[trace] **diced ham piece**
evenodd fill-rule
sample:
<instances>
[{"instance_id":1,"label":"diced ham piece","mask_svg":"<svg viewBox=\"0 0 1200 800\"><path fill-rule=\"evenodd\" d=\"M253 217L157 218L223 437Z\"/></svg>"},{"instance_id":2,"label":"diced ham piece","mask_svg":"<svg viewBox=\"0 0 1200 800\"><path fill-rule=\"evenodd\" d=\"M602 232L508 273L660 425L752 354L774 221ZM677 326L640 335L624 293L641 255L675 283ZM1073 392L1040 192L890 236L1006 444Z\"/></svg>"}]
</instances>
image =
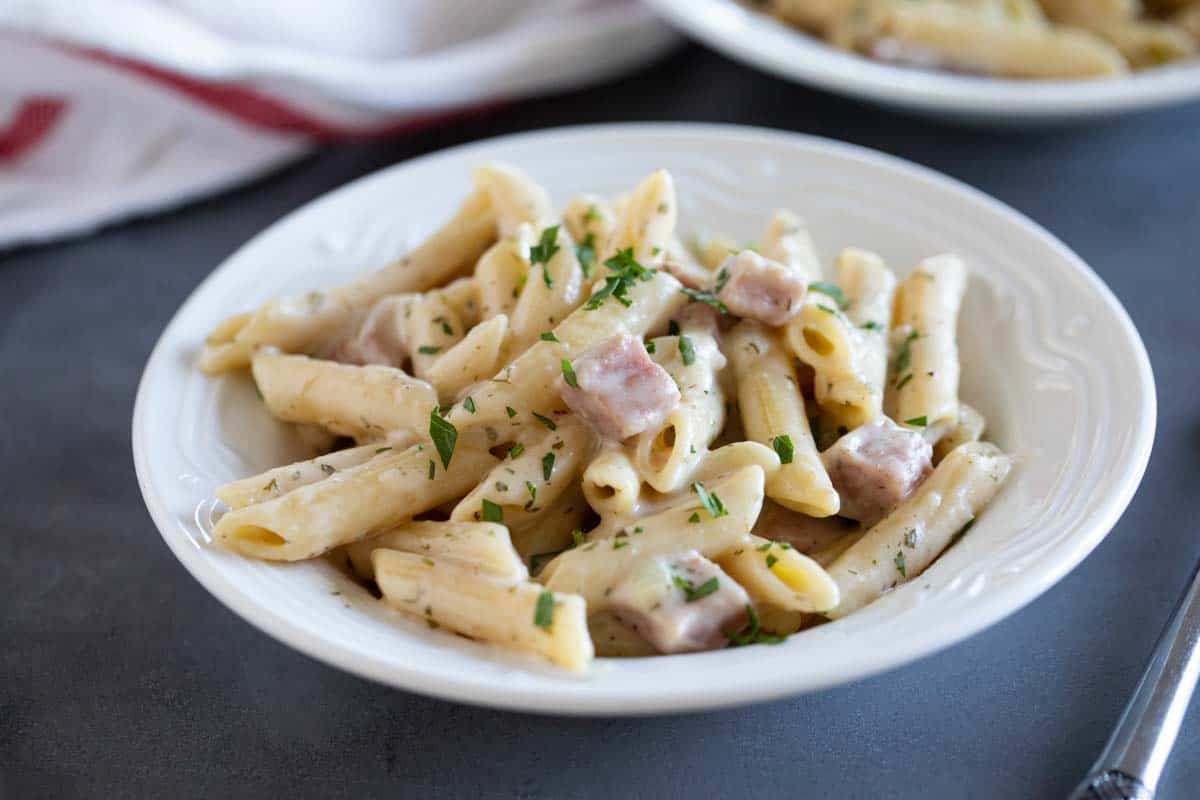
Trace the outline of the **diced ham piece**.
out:
<instances>
[{"instance_id":1,"label":"diced ham piece","mask_svg":"<svg viewBox=\"0 0 1200 800\"><path fill-rule=\"evenodd\" d=\"M820 456L841 501L840 515L858 520L868 527L880 520L906 498L932 471L932 447L920 433L897 425L887 417L882 417L843 436Z\"/></svg>"},{"instance_id":2,"label":"diced ham piece","mask_svg":"<svg viewBox=\"0 0 1200 800\"><path fill-rule=\"evenodd\" d=\"M693 652L720 648L729 642L726 634L740 630L746 625L749 599L744 589L721 570L719 566L694 551L688 551L678 556L649 558L641 562L612 591L608 599L611 612L637 632L661 653Z\"/></svg>"},{"instance_id":3,"label":"diced ham piece","mask_svg":"<svg viewBox=\"0 0 1200 800\"><path fill-rule=\"evenodd\" d=\"M403 337L402 328L404 309L412 301L409 297L396 296L382 298L372 308L356 332L337 346L331 355L331 359L343 363L362 365L374 364L400 367L409 356L408 346Z\"/></svg>"},{"instance_id":4,"label":"diced ham piece","mask_svg":"<svg viewBox=\"0 0 1200 800\"><path fill-rule=\"evenodd\" d=\"M572 362L577 386L571 386L560 376L558 390L567 406L590 424L601 435L612 440L621 440L662 425L679 403L680 393L669 372L649 358L643 343L639 338L622 333L597 344Z\"/></svg>"},{"instance_id":5,"label":"diced ham piece","mask_svg":"<svg viewBox=\"0 0 1200 800\"><path fill-rule=\"evenodd\" d=\"M723 281L717 296L732 313L760 321L770 326L784 325L799 311L807 286L801 278L782 265L767 259L752 250L743 250L735 255L728 256L717 272L718 285Z\"/></svg>"}]
</instances>

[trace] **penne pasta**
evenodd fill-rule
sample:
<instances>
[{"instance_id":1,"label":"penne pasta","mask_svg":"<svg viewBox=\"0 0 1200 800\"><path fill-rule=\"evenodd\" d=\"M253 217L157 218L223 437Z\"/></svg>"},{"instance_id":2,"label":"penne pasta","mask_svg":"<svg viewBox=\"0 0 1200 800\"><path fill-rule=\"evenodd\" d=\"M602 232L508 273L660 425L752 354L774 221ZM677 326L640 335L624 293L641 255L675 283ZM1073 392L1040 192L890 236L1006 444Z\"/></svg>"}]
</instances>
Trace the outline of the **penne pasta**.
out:
<instances>
[{"instance_id":1,"label":"penne pasta","mask_svg":"<svg viewBox=\"0 0 1200 800\"><path fill-rule=\"evenodd\" d=\"M376 580L386 601L393 607L472 638L535 654L569 670L585 670L594 654L587 627L585 606L581 598L551 591L531 582L507 582L466 569L453 563L393 550L376 550L372 555Z\"/></svg>"},{"instance_id":2,"label":"penne pasta","mask_svg":"<svg viewBox=\"0 0 1200 800\"><path fill-rule=\"evenodd\" d=\"M407 523L379 534L345 545L345 551L351 566L360 577L372 581L375 576L371 553L380 549L401 551L441 561L446 560L494 576L498 579L515 583L529 579L528 571L513 546L507 529L502 525L490 523L417 521Z\"/></svg>"},{"instance_id":3,"label":"penne pasta","mask_svg":"<svg viewBox=\"0 0 1200 800\"><path fill-rule=\"evenodd\" d=\"M956 331L959 311L966 285L966 266L958 256L944 255L926 259L899 285L896 294L892 336L897 344L889 385L893 392L894 409L893 418L906 425L934 429L955 424L958 413L958 388L960 371Z\"/></svg>"},{"instance_id":4,"label":"penne pasta","mask_svg":"<svg viewBox=\"0 0 1200 800\"><path fill-rule=\"evenodd\" d=\"M432 386L397 369L381 366L354 366L319 360L300 355L286 355L265 351L255 356L252 369L255 382L270 412L279 419L294 422L319 424L335 433L363 440L376 440L394 431L418 431L426 424L430 410L438 403L437 395Z\"/></svg>"},{"instance_id":5,"label":"penne pasta","mask_svg":"<svg viewBox=\"0 0 1200 800\"><path fill-rule=\"evenodd\" d=\"M204 369L218 371L248 365L269 413L293 427L299 451L319 455L215 487L228 510L213 525L211 543L244 557L285 563L327 556L400 611L475 640L532 654L569 670L584 671L594 656L637 657L773 642L861 607L928 566L991 497L1009 469L1009 457L982 441L983 415L958 401L957 317L966 286L966 266L951 254L927 259L900 286L879 255L849 247L835 259L836 281L824 282L812 238L799 217L784 209L773 213L757 247L718 267L738 246L717 236L693 255L677 238L675 185L667 171L655 171L611 204L594 195L576 195L557 219L548 192L517 168L488 163L473 172L474 189L456 216L401 262L326 293L275 301L219 323L205 344ZM1032 1L958 0L957 5L997 25L1050 28ZM810 4L811 20L825 19L837 2ZM359 444L330 452L340 435Z\"/></svg>"},{"instance_id":6,"label":"penne pasta","mask_svg":"<svg viewBox=\"0 0 1200 800\"><path fill-rule=\"evenodd\" d=\"M997 492L1011 469L1011 460L991 444L971 443L958 447L948 455L912 496L869 530L830 564L828 571L841 590L841 601L827 616L840 618L868 604L888 590L921 574L950 543L954 535L970 523Z\"/></svg>"},{"instance_id":7,"label":"penne pasta","mask_svg":"<svg viewBox=\"0 0 1200 800\"><path fill-rule=\"evenodd\" d=\"M728 336L726 351L737 382L738 405L747 438L766 444L786 442L791 456L771 478L767 485L767 496L784 506L817 517L829 516L838 512L839 499L818 456L795 371L777 336L758 323L743 320Z\"/></svg>"}]
</instances>

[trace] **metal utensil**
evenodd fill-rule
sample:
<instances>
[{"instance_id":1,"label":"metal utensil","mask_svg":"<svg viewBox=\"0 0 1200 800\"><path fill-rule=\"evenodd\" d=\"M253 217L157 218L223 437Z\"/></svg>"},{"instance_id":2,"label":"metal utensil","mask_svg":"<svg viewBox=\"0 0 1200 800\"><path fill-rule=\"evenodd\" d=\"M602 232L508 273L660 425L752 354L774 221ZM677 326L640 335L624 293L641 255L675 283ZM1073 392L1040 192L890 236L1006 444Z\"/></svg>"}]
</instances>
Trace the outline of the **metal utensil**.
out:
<instances>
[{"instance_id":1,"label":"metal utensil","mask_svg":"<svg viewBox=\"0 0 1200 800\"><path fill-rule=\"evenodd\" d=\"M1146 670L1110 739L1088 775L1071 796L1071 800L1151 800L1176 738L1200 674L1200 566L1197 566L1187 590L1162 633Z\"/></svg>"}]
</instances>

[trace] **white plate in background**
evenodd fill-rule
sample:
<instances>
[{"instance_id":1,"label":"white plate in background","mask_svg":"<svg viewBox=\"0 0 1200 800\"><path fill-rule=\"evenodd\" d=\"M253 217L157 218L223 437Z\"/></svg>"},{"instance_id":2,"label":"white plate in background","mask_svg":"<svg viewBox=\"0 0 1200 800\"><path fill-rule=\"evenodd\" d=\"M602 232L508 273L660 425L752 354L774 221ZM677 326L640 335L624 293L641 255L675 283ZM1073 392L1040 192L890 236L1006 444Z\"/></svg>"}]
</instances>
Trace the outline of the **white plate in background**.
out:
<instances>
[{"instance_id":1,"label":"white plate in background","mask_svg":"<svg viewBox=\"0 0 1200 800\"><path fill-rule=\"evenodd\" d=\"M1072 81L1022 81L960 75L881 63L839 50L780 21L731 0L645 0L651 7L684 31L725 54L786 79L893 108L974 123L1007 126L1065 122L1110 116L1200 99L1200 60L1169 65L1110 80Z\"/></svg>"},{"instance_id":2,"label":"white plate in background","mask_svg":"<svg viewBox=\"0 0 1200 800\"><path fill-rule=\"evenodd\" d=\"M732 126L651 124L566 128L493 139L423 157L362 178L298 209L247 243L201 284L169 323L146 365L134 410L133 447L138 477L148 508L165 541L188 570L221 601L261 630L316 658L379 682L426 694L495 707L574 714L642 714L733 705L837 685L915 660L960 641L1021 608L1059 580L1102 540L1130 501L1147 464L1155 425L1155 388L1145 349L1126 312L1094 272L1052 235L1005 205L938 173L865 149L800 135ZM490 160L511 161L545 184L560 205L574 192L622 192L655 168L668 167L677 181L681 231L721 230L748 241L776 206L789 206L807 218L825 260L848 244L877 250L902 273L922 257L949 250L965 256L971 272L960 328L964 398L987 414L991 438L1019 459L1011 478L971 531L924 574L850 617L793 636L782 644L635 660L600 659L587 676L570 675L516 654L464 640L392 611L322 561L281 565L246 560L209 545L215 487L294 457L285 428L270 421L244 375L210 380L195 369L196 352L216 322L277 295L326 287L395 258L435 228L467 194L471 167Z\"/></svg>"}]
</instances>

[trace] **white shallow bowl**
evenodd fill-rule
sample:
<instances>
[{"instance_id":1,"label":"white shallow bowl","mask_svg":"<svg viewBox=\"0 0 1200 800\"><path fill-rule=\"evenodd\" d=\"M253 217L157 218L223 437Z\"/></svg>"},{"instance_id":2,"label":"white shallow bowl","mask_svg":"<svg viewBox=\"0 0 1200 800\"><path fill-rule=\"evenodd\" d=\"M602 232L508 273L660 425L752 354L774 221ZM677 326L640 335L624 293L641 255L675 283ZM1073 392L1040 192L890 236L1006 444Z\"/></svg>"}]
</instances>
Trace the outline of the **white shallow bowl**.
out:
<instances>
[{"instance_id":1,"label":"white shallow bowl","mask_svg":"<svg viewBox=\"0 0 1200 800\"><path fill-rule=\"evenodd\" d=\"M1147 465L1155 424L1155 389L1145 349L1125 311L1097 276L1061 242L1008 207L939 174L872 151L811 137L742 127L698 125L620 125L561 129L499 138L416 159L356 181L290 214L237 251L194 292L167 327L150 358L139 389L132 426L137 475L151 515L172 551L207 589L253 625L315 658L387 684L440 697L505 708L580 714L638 714L727 706L840 684L912 661L966 638L1025 605L1060 579L1099 543L1127 506ZM329 286L399 256L447 217L466 193L470 168L491 159L527 168L561 203L575 191L620 192L659 166L676 176L683 231L719 229L750 240L774 207L786 205L806 216L826 259L847 244L875 248L903 273L921 257L948 250L964 255L972 267L961 328L964 397L988 415L991 438L1021 459L1015 473L971 532L925 573L852 617L793 636L783 644L638 660L601 660L582 678L439 631L390 610L323 562L276 565L236 557L210 545L214 486L293 458L294 442L264 412L245 376L209 379L194 369L198 348L215 322L278 295Z\"/></svg>"},{"instance_id":2,"label":"white shallow bowl","mask_svg":"<svg viewBox=\"0 0 1200 800\"><path fill-rule=\"evenodd\" d=\"M1119 79L1088 81L1017 81L967 76L888 65L838 50L769 16L729 0L645 0L656 11L688 33L725 54L784 78L887 106L938 117L983 124L1016 125L1066 122L1119 114L1200 99L1200 61L1166 66Z\"/></svg>"}]
</instances>

